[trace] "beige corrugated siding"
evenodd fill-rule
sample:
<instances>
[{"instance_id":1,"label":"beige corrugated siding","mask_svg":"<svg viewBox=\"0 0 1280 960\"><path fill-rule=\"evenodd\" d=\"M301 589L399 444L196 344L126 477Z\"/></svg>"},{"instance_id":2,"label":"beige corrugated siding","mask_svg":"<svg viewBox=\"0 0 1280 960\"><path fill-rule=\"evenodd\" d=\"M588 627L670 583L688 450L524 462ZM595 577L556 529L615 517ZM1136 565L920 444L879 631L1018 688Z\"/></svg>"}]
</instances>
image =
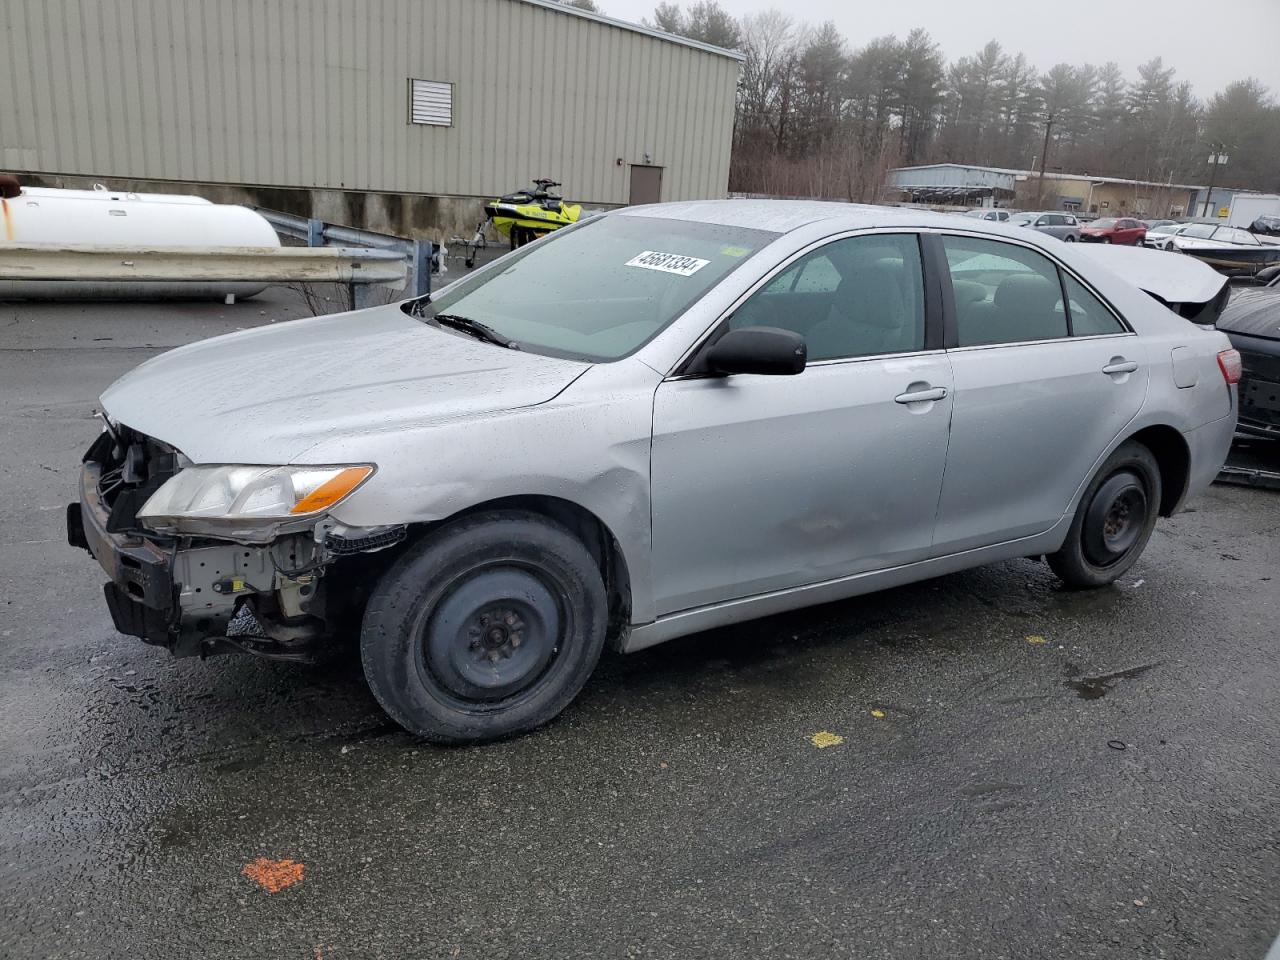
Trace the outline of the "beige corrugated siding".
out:
<instances>
[{"instance_id":1,"label":"beige corrugated siding","mask_svg":"<svg viewBox=\"0 0 1280 960\"><path fill-rule=\"evenodd\" d=\"M630 164L644 161L664 167L663 200L721 197L726 189L738 62L729 57L517 0L121 0L3 0L0 9L0 86L0 168L18 172L475 196L506 192L542 175L563 181L566 195L588 202L626 203ZM409 124L410 78L453 83L453 126Z\"/></svg>"}]
</instances>

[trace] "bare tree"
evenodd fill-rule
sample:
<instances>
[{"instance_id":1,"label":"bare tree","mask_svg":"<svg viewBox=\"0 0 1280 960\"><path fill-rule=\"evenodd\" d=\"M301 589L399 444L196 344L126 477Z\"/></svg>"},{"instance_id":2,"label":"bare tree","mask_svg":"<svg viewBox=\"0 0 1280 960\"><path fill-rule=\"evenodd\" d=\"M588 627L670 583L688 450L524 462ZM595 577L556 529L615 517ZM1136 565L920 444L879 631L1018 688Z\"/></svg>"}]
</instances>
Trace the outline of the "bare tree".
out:
<instances>
[{"instance_id":1,"label":"bare tree","mask_svg":"<svg viewBox=\"0 0 1280 960\"><path fill-rule=\"evenodd\" d=\"M852 51L832 24L810 27L777 10L746 16L728 31L716 3L695 3L686 14L676 3L659 3L654 17L663 28L726 46L730 34L745 55L738 93L729 189L751 193L877 199L893 164L931 161L1036 168L1047 145L1049 169L1144 180L1195 182L1202 180L1210 143L1229 147L1231 183L1268 190L1280 189L1280 109L1264 87L1251 79L1232 84L1204 105L1159 57L1140 66L1131 82L1117 65L1059 64L1039 74L1021 53L1006 52L996 40L948 65L926 31L913 30L904 41L892 36L879 37Z\"/></svg>"}]
</instances>

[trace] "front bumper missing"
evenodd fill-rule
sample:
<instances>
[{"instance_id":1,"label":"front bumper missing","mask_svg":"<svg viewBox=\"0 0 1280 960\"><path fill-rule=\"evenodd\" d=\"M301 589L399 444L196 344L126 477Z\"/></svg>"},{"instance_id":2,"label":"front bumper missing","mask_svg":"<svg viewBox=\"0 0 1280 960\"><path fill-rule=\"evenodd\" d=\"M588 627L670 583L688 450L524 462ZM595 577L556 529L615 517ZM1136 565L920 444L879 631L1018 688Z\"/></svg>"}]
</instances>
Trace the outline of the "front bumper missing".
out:
<instances>
[{"instance_id":1,"label":"front bumper missing","mask_svg":"<svg viewBox=\"0 0 1280 960\"><path fill-rule=\"evenodd\" d=\"M67 506L68 543L86 550L96 559L111 580L104 588L107 605L116 629L123 634L139 637L149 643L172 648L179 639L178 603L172 572L172 546L128 534L107 532L110 512L99 493L100 464L86 461L81 472L79 502Z\"/></svg>"},{"instance_id":2,"label":"front bumper missing","mask_svg":"<svg viewBox=\"0 0 1280 960\"><path fill-rule=\"evenodd\" d=\"M91 452L82 467L79 502L67 506L67 542L89 552L106 572L105 599L116 631L166 648L176 656L203 656L227 652L243 652L274 659L311 660L319 644L349 622L353 606L361 602L372 581L368 574L387 560L366 561L368 555L385 551L406 539L407 527L348 528L327 518L308 531L284 535L263 545L208 538L168 537L139 529L131 513L109 505L100 492L104 466ZM343 574L334 585L334 570Z\"/></svg>"},{"instance_id":3,"label":"front bumper missing","mask_svg":"<svg viewBox=\"0 0 1280 960\"><path fill-rule=\"evenodd\" d=\"M142 534L135 529L116 533L109 530L111 512L98 490L102 466L89 460L82 467L79 502L67 507L67 542L90 552L110 578L103 591L114 627L119 632L168 649L177 657L237 651L294 659L306 659L306 644L321 632L317 572L290 573L294 568L314 563L316 546L308 535L290 536L265 547L210 541L181 541ZM254 612L255 603L266 603L272 610L272 636Z\"/></svg>"}]
</instances>

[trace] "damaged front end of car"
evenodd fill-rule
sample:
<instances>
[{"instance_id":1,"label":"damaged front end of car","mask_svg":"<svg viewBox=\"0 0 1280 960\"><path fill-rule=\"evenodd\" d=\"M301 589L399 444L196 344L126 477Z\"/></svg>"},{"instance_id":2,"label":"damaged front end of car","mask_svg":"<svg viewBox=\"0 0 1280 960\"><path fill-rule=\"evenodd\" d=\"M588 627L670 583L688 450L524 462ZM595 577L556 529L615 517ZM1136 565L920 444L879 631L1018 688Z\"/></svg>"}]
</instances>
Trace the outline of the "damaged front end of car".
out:
<instances>
[{"instance_id":1,"label":"damaged front end of car","mask_svg":"<svg viewBox=\"0 0 1280 960\"><path fill-rule=\"evenodd\" d=\"M79 500L67 508L68 542L89 551L110 577L103 590L116 631L165 648L180 658L239 651L273 659L309 660L335 636L354 628L369 586L407 532L405 527L350 528L334 520L328 511L367 480L377 469L371 464L325 466L195 465L174 447L110 421L83 457Z\"/></svg>"}]
</instances>

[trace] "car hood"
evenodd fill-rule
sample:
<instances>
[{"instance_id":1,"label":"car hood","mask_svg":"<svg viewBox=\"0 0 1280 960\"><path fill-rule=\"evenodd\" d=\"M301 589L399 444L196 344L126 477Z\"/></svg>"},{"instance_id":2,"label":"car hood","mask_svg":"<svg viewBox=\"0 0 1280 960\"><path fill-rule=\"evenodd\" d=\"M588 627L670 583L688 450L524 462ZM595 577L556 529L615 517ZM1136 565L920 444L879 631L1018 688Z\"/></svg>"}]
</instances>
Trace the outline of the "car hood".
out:
<instances>
[{"instance_id":1,"label":"car hood","mask_svg":"<svg viewBox=\"0 0 1280 960\"><path fill-rule=\"evenodd\" d=\"M424 323L393 306L257 328L180 347L149 360L108 388L101 398L104 412L113 420L172 445L197 462L290 463L320 441L371 429L477 415L539 404L554 397L588 368L588 364L511 350Z\"/></svg>"}]
</instances>

